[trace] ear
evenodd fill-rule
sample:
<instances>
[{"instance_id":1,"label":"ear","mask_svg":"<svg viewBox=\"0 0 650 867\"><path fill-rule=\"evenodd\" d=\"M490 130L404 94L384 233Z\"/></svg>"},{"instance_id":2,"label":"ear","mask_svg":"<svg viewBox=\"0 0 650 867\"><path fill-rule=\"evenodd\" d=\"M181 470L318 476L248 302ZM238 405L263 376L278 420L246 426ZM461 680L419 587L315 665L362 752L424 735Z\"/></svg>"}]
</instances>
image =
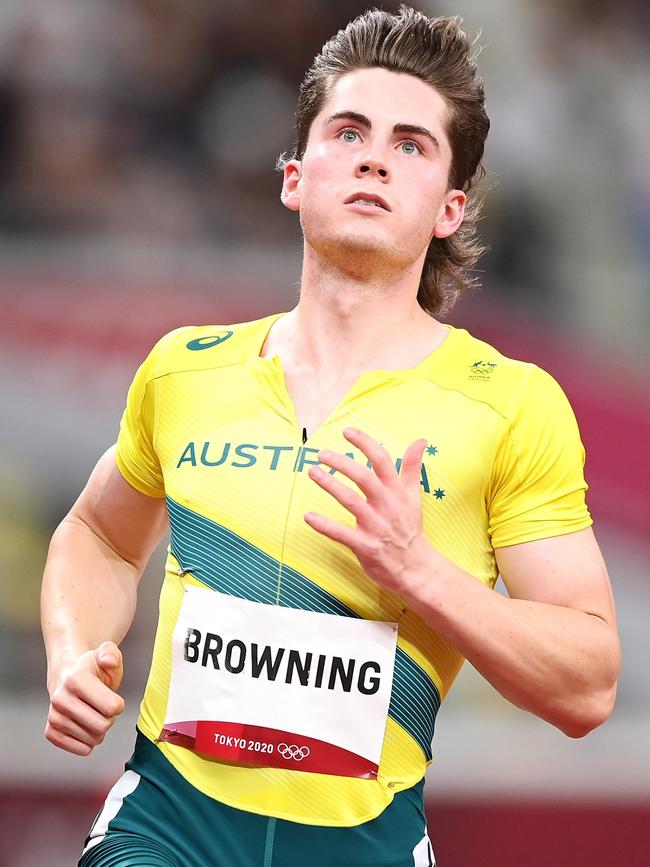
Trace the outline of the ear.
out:
<instances>
[{"instance_id":1,"label":"ear","mask_svg":"<svg viewBox=\"0 0 650 867\"><path fill-rule=\"evenodd\" d=\"M438 213L438 217L433 230L433 237L441 238L446 238L452 235L459 227L463 221L467 197L463 191L455 189L446 193Z\"/></svg>"},{"instance_id":2,"label":"ear","mask_svg":"<svg viewBox=\"0 0 650 867\"><path fill-rule=\"evenodd\" d=\"M302 166L300 161L295 159L287 162L284 167L283 182L281 194L281 201L287 208L293 211L298 211L300 207L300 192L299 185L302 175Z\"/></svg>"}]
</instances>

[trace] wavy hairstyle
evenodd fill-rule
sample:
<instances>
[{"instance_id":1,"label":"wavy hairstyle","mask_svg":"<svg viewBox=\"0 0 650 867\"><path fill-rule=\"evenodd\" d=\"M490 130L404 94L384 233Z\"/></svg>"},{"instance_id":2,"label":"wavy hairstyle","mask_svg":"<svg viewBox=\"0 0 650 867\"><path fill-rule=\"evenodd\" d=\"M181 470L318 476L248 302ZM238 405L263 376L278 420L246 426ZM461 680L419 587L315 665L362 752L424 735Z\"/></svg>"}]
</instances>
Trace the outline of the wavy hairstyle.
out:
<instances>
[{"instance_id":1,"label":"wavy hairstyle","mask_svg":"<svg viewBox=\"0 0 650 867\"><path fill-rule=\"evenodd\" d=\"M433 238L429 244L420 280L417 299L421 307L432 315L445 314L466 289L476 285L478 280L469 272L485 249L475 235L482 203L477 187L485 175L482 159L490 122L484 107L485 100L483 82L477 72L477 58L480 51L462 29L462 19L455 17L430 18L403 4L395 15L378 9L370 9L352 21L325 44L307 72L300 87L296 116L296 140L293 150L284 153L278 158L277 167L281 171L290 159L303 159L312 122L321 109L331 89L341 77L356 70L378 67L415 76L434 87L444 99L448 107L447 134L453 152L447 189L462 189L468 197L463 223L453 235L443 239Z\"/></svg>"}]
</instances>

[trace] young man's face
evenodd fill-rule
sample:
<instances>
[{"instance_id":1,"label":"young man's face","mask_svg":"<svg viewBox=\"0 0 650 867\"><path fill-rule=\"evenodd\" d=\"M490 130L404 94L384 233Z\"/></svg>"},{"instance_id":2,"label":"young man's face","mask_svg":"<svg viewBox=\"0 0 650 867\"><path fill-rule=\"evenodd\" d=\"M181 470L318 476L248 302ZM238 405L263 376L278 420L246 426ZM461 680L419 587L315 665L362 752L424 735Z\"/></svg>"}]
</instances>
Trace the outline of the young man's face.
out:
<instances>
[{"instance_id":1,"label":"young man's face","mask_svg":"<svg viewBox=\"0 0 650 867\"><path fill-rule=\"evenodd\" d=\"M464 212L465 194L458 190L448 190L447 185L451 162L451 149L445 133L447 105L435 89L414 76L373 68L349 73L338 80L312 124L303 161L291 161L285 169L282 200L291 210L299 210L305 240L314 250L358 262L383 260L399 267L407 267L423 258L432 236L447 237L459 227Z\"/></svg>"}]
</instances>

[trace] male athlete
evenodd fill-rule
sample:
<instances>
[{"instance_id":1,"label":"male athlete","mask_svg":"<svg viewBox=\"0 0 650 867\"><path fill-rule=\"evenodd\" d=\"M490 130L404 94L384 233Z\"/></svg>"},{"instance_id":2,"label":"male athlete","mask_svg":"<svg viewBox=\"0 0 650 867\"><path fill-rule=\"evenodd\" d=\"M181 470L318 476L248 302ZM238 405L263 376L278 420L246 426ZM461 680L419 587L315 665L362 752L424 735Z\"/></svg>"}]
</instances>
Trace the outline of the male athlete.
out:
<instances>
[{"instance_id":1,"label":"male athlete","mask_svg":"<svg viewBox=\"0 0 650 867\"><path fill-rule=\"evenodd\" d=\"M370 10L325 44L301 87L296 151L283 161L282 203L300 215L305 253L299 303L292 311L251 323L181 328L162 338L135 375L117 444L101 458L84 491L54 535L44 580L43 613L51 703L45 734L54 745L78 755L90 754L122 710L120 643L132 622L139 576L170 522L171 537L151 671L141 709L135 752L90 831L80 865L271 867L339 865L385 867L434 864L423 812L423 785L437 710L466 657L508 700L578 738L606 720L613 706L620 657L611 589L584 501L583 452L572 411L555 380L533 365L511 360L472 336L435 318L462 289L479 249L473 237L476 206L470 205L489 124L471 47L455 18L430 19L403 6L398 16ZM491 589L501 573L510 598Z\"/></svg>"}]
</instances>

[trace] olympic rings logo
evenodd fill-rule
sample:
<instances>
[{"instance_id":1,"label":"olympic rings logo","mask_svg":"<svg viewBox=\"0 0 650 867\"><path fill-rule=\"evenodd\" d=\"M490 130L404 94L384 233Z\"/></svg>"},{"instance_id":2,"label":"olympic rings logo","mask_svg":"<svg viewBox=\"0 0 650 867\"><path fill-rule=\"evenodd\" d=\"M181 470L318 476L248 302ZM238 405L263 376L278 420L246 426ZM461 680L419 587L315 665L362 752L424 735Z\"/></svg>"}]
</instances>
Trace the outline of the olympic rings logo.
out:
<instances>
[{"instance_id":1,"label":"olympic rings logo","mask_svg":"<svg viewBox=\"0 0 650 867\"><path fill-rule=\"evenodd\" d=\"M288 760L292 759L296 761L301 761L310 755L310 749L306 746L288 745L285 743L278 744L278 751L282 757Z\"/></svg>"}]
</instances>

